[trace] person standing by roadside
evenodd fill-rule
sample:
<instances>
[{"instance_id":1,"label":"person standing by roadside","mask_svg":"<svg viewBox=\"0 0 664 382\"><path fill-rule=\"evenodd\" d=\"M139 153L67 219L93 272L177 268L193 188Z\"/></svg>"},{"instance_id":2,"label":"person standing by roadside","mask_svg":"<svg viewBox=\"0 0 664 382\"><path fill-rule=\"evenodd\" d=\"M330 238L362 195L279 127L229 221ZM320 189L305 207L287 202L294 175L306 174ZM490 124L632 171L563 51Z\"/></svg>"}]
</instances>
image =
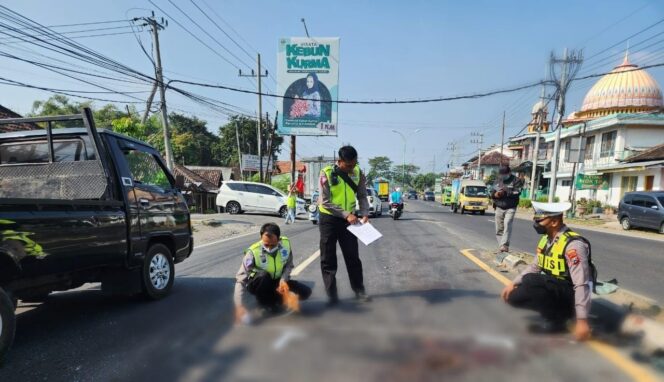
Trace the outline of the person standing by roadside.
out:
<instances>
[{"instance_id":1,"label":"person standing by roadside","mask_svg":"<svg viewBox=\"0 0 664 382\"><path fill-rule=\"evenodd\" d=\"M510 167L506 165L502 165L499 170L499 174L495 184L491 195L495 208L495 230L500 252L509 252L509 247L512 230L512 225L519 202L519 196L523 187L523 181L511 173Z\"/></svg>"},{"instance_id":2,"label":"person standing by roadside","mask_svg":"<svg viewBox=\"0 0 664 382\"><path fill-rule=\"evenodd\" d=\"M370 302L370 297L366 294L363 279L362 263L359 258L357 238L347 228L350 224L367 223L369 207L366 189L366 180L357 163L357 150L351 146L344 146L339 149L337 163L326 167L321 170L319 181L320 191L319 206L320 254L322 275L328 299L328 306L337 305L339 301L336 282L337 263L336 244L339 242L347 269L352 289L355 293L357 299L362 302ZM353 213L357 199L359 203L360 213L363 217L361 220Z\"/></svg>"},{"instance_id":3,"label":"person standing by roadside","mask_svg":"<svg viewBox=\"0 0 664 382\"><path fill-rule=\"evenodd\" d=\"M297 201L296 196L296 190L294 185L289 186L289 192L287 198L286 204L287 208L287 215L284 223L287 224L294 223L296 214L296 205Z\"/></svg>"}]
</instances>

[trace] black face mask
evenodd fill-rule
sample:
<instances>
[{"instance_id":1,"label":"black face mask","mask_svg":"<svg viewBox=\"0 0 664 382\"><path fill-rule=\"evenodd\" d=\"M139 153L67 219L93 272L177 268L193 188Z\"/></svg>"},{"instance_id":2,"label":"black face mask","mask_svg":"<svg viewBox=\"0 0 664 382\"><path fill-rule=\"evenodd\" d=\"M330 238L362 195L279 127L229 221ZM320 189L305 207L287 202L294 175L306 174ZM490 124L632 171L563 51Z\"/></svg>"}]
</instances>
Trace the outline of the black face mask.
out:
<instances>
[{"instance_id":1,"label":"black face mask","mask_svg":"<svg viewBox=\"0 0 664 382\"><path fill-rule=\"evenodd\" d=\"M547 232L546 227L537 222L534 222L533 225L534 230L539 234L546 234Z\"/></svg>"}]
</instances>

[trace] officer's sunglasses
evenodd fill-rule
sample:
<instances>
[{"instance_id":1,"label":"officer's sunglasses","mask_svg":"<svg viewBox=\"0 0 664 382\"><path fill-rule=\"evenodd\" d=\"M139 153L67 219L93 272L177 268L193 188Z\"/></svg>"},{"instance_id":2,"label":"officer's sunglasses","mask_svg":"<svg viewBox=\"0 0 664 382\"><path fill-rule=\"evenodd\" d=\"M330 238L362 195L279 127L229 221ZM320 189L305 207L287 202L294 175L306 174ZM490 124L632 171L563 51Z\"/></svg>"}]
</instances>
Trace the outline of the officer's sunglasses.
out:
<instances>
[{"instance_id":1,"label":"officer's sunglasses","mask_svg":"<svg viewBox=\"0 0 664 382\"><path fill-rule=\"evenodd\" d=\"M533 221L538 224L542 223L544 221L550 217L546 216L545 217L539 218L534 218Z\"/></svg>"}]
</instances>

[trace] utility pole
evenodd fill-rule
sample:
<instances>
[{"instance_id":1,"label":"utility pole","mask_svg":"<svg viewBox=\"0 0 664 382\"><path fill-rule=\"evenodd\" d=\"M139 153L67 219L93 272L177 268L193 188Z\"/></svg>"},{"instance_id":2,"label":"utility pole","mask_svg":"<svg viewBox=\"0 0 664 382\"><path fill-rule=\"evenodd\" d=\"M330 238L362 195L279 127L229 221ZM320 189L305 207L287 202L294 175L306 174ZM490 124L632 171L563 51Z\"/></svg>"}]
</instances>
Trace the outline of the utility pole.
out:
<instances>
[{"instance_id":1,"label":"utility pole","mask_svg":"<svg viewBox=\"0 0 664 382\"><path fill-rule=\"evenodd\" d=\"M474 132L470 135L478 138L472 139L471 138L471 143L479 144L478 145L478 160L477 173L477 177L480 181L481 179L481 148L483 143L483 139L484 133Z\"/></svg>"},{"instance_id":2,"label":"utility pole","mask_svg":"<svg viewBox=\"0 0 664 382\"><path fill-rule=\"evenodd\" d=\"M454 167L456 163L457 151L458 146L456 142L448 142L447 149L447 150L452 152L451 156L450 154L450 159L448 163L449 167L452 168Z\"/></svg>"},{"instance_id":3,"label":"utility pole","mask_svg":"<svg viewBox=\"0 0 664 382\"><path fill-rule=\"evenodd\" d=\"M140 18L149 25L153 36L153 40L155 60L154 64L155 68L156 84L154 85L159 87L161 100L161 111L166 164L169 169L172 170L174 165L169 131L168 117L165 94L165 84L163 80L163 71L161 61L159 39L158 34L159 30L163 30L168 24L162 17L160 23L155 19L154 14L150 17L146 17ZM144 115L143 121L147 119L147 111ZM151 105L152 96L151 96L148 101Z\"/></svg>"},{"instance_id":4,"label":"utility pole","mask_svg":"<svg viewBox=\"0 0 664 382\"><path fill-rule=\"evenodd\" d=\"M242 161L242 156L240 144L239 131L239 123L236 119L235 123L236 131L236 137L238 152L238 156L241 180L245 179L244 178L243 166Z\"/></svg>"},{"instance_id":5,"label":"utility pole","mask_svg":"<svg viewBox=\"0 0 664 382\"><path fill-rule=\"evenodd\" d=\"M563 58L558 60L552 53L550 59L552 75L556 64L562 64L560 80L557 84L558 90L558 103L556 129L552 162L552 174L548 197L548 202L553 202L557 183L557 175L559 158L560 144L562 125L562 121L565 111L565 96L570 83L574 78L580 68L583 58L582 51L577 52L573 50L570 54L565 47ZM557 77L553 74L552 79Z\"/></svg>"},{"instance_id":6,"label":"utility pole","mask_svg":"<svg viewBox=\"0 0 664 382\"><path fill-rule=\"evenodd\" d=\"M502 127L501 136L500 159L500 163L502 166L503 162L503 149L504 143L505 123L505 110L503 113Z\"/></svg>"},{"instance_id":7,"label":"utility pole","mask_svg":"<svg viewBox=\"0 0 664 382\"><path fill-rule=\"evenodd\" d=\"M239 77L253 77L257 78L258 106L257 137L257 152L259 159L259 179L261 183L264 181L263 174L263 167L262 144L262 78L268 76L268 72L262 73L261 64L261 58L260 54L257 54L257 73L254 73L253 69L251 70L251 74L243 74L240 68L239 73Z\"/></svg>"},{"instance_id":8,"label":"utility pole","mask_svg":"<svg viewBox=\"0 0 664 382\"><path fill-rule=\"evenodd\" d=\"M536 132L536 137L532 162L531 180L530 181L531 184L529 196L530 200L535 200L535 196L537 188L536 174L539 152L539 145L544 122L546 115L546 107L544 102L545 94L545 88L546 87L542 86L542 90L540 98L540 107L537 111Z\"/></svg>"}]
</instances>

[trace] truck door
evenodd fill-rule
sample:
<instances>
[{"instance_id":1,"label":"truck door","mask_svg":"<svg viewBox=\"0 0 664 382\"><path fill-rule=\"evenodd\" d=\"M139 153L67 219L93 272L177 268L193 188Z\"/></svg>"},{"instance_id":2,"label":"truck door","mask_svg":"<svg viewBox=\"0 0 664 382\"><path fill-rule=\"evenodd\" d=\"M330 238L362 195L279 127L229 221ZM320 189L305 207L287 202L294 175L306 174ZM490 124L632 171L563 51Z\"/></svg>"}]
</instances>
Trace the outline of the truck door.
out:
<instances>
[{"instance_id":1,"label":"truck door","mask_svg":"<svg viewBox=\"0 0 664 382\"><path fill-rule=\"evenodd\" d=\"M134 205L138 215L141 242L135 245L143 250L135 256L143 254L148 250L146 244L151 238L156 237L174 239L176 252L185 250L189 243L188 211L184 199L175 187L174 180L159 157L157 152L146 146L118 139L127 168L130 180L123 178L123 182L133 186L133 199L129 202ZM131 198L131 193L127 194Z\"/></svg>"}]
</instances>

